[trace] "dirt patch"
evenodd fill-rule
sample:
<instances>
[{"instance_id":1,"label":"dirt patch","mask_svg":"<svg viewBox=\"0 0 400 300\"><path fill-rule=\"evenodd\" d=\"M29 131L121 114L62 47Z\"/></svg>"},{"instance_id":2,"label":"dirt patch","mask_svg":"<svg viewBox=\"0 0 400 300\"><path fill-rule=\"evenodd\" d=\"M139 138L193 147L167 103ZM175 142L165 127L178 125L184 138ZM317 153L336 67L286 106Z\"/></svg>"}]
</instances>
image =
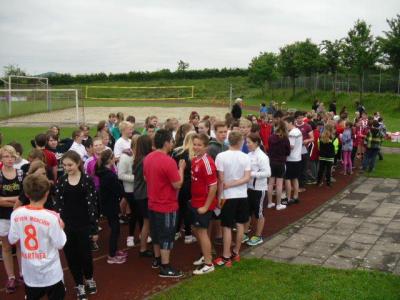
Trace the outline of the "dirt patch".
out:
<instances>
[{"instance_id":1,"label":"dirt patch","mask_svg":"<svg viewBox=\"0 0 400 300\"><path fill-rule=\"evenodd\" d=\"M180 123L187 122L190 114L193 111L197 111L200 115L201 119L205 115L214 116L218 119L224 120L224 116L228 112L228 108L218 107L86 107L84 110L84 119L86 124L96 124L101 120L107 120L109 112L123 112L125 116L131 115L135 116L137 125L143 124L147 116L154 115L158 117L160 122L164 122L168 118L176 117ZM55 124L76 124L76 110L72 108L52 112L40 113L8 119L1 125L8 126L36 125ZM82 116L79 117L82 121Z\"/></svg>"}]
</instances>

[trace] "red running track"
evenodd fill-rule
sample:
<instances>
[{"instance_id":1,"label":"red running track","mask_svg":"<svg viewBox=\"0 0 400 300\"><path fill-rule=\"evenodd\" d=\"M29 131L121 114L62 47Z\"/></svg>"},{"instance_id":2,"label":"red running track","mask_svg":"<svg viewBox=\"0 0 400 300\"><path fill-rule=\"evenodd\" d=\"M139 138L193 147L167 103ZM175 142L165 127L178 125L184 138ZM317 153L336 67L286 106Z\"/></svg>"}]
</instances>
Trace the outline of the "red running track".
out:
<instances>
[{"instance_id":1,"label":"red running track","mask_svg":"<svg viewBox=\"0 0 400 300\"><path fill-rule=\"evenodd\" d=\"M100 246L100 251L94 253L94 277L98 286L98 294L88 297L91 299L116 299L120 300L127 299L142 299L160 291L171 285L178 283L185 279L163 279L158 276L158 271L151 268L152 259L148 258L139 258L137 247L128 250L129 255L127 263L120 265L110 265L106 264L108 233L107 223L103 221L101 225L104 229L100 234L99 244ZM307 186L307 191L300 194L300 204L293 205L282 211L277 211L273 209L264 210L266 219L264 233L264 237L269 237L281 230L290 224L300 219L330 199L352 182L355 176L349 176L337 175L335 183L330 188L325 186L321 187L311 186ZM193 269L192 262L199 257L200 252L198 244L185 245L181 239L176 243L172 252L171 261L172 265L184 271L186 275L185 278L190 277ZM72 277L66 266L65 261L63 257L63 265L65 268L65 279L67 290L67 295L66 299L76 299ZM0 289L0 299L18 300L23 299L23 287L19 287L16 293L7 296L3 288ZM126 248L125 244L127 233L127 226L122 224L121 229L120 248ZM1 265L0 282L5 284L6 277L3 265Z\"/></svg>"}]
</instances>

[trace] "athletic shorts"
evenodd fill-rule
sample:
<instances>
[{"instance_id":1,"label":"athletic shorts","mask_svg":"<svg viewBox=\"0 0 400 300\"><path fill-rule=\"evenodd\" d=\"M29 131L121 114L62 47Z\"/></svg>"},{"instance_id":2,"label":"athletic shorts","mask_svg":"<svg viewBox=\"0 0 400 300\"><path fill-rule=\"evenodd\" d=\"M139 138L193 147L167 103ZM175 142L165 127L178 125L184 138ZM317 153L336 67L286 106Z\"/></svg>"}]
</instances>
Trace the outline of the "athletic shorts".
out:
<instances>
[{"instance_id":1,"label":"athletic shorts","mask_svg":"<svg viewBox=\"0 0 400 300\"><path fill-rule=\"evenodd\" d=\"M256 219L264 218L263 217L263 212L264 200L266 196L266 191L260 191L256 190L248 189L248 196L249 210L249 214L250 216L254 215Z\"/></svg>"},{"instance_id":2,"label":"athletic shorts","mask_svg":"<svg viewBox=\"0 0 400 300\"><path fill-rule=\"evenodd\" d=\"M286 168L285 179L290 180L299 178L301 173L301 161L294 162L290 161L287 161L286 164Z\"/></svg>"},{"instance_id":3,"label":"athletic shorts","mask_svg":"<svg viewBox=\"0 0 400 300\"><path fill-rule=\"evenodd\" d=\"M177 224L177 212L163 213L153 211L149 209L149 217L151 236L153 244L157 244L161 247L159 248L165 250L170 250L173 248L173 244L175 239L176 228Z\"/></svg>"},{"instance_id":4,"label":"athletic shorts","mask_svg":"<svg viewBox=\"0 0 400 300\"><path fill-rule=\"evenodd\" d=\"M0 219L0 235L1 237L8 236L10 228L10 220L6 219Z\"/></svg>"},{"instance_id":5,"label":"athletic shorts","mask_svg":"<svg viewBox=\"0 0 400 300\"><path fill-rule=\"evenodd\" d=\"M208 229L209 225L213 215L213 211L207 211L207 212L203 214L199 214L197 210L197 208L195 208L190 205L189 209L190 215L191 224L195 227L199 228Z\"/></svg>"},{"instance_id":6,"label":"athletic shorts","mask_svg":"<svg viewBox=\"0 0 400 300\"><path fill-rule=\"evenodd\" d=\"M45 287L29 287L29 286L25 284L25 288L26 300L35 300L40 299L45 296L47 295L48 299L51 300L60 300L64 299L65 295L65 287L63 281L59 281L59 282L51 286Z\"/></svg>"},{"instance_id":7,"label":"athletic shorts","mask_svg":"<svg viewBox=\"0 0 400 300\"><path fill-rule=\"evenodd\" d=\"M249 221L249 211L248 202L247 198L233 198L231 199L226 199L222 207L220 216L221 222L221 226L225 227L229 227L234 228L236 223L243 224Z\"/></svg>"},{"instance_id":8,"label":"athletic shorts","mask_svg":"<svg viewBox=\"0 0 400 300\"><path fill-rule=\"evenodd\" d=\"M286 169L285 163L279 162L272 162L270 163L271 171L271 177L278 178L284 178Z\"/></svg>"}]
</instances>

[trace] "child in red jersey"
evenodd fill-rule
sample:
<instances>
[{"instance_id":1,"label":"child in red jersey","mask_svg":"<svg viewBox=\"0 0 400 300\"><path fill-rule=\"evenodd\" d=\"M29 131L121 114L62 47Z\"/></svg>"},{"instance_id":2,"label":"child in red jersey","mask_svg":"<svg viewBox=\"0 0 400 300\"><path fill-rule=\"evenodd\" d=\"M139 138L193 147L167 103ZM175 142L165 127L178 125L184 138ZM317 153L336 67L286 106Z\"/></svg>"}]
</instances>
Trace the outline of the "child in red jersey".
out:
<instances>
[{"instance_id":1,"label":"child in red jersey","mask_svg":"<svg viewBox=\"0 0 400 300\"><path fill-rule=\"evenodd\" d=\"M216 206L217 178L216 168L213 160L207 153L207 148L209 141L208 135L202 134L198 134L193 137L193 147L196 157L192 160L191 171L192 176L191 189L192 198L190 207L192 219L192 223L194 227L194 231L200 245L204 259L204 263L197 269L193 271L193 275L201 275L214 271L214 267L212 261L211 246L211 242L207 231L212 217L212 213Z\"/></svg>"}]
</instances>

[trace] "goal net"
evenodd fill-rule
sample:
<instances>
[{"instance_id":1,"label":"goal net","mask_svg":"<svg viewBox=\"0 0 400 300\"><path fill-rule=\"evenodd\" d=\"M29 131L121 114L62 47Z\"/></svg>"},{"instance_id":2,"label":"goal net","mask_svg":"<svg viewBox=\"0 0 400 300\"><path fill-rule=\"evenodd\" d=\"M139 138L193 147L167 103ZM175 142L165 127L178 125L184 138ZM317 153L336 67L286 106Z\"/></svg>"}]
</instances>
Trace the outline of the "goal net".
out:
<instances>
[{"instance_id":1,"label":"goal net","mask_svg":"<svg viewBox=\"0 0 400 300\"><path fill-rule=\"evenodd\" d=\"M85 86L85 98L95 100L182 100L194 98L194 86L160 86L156 87L120 86Z\"/></svg>"},{"instance_id":2,"label":"goal net","mask_svg":"<svg viewBox=\"0 0 400 300\"><path fill-rule=\"evenodd\" d=\"M78 90L74 89L42 89L37 88L33 89L0 89L0 120L8 123L49 124L78 124L85 122L83 102L79 97Z\"/></svg>"}]
</instances>

